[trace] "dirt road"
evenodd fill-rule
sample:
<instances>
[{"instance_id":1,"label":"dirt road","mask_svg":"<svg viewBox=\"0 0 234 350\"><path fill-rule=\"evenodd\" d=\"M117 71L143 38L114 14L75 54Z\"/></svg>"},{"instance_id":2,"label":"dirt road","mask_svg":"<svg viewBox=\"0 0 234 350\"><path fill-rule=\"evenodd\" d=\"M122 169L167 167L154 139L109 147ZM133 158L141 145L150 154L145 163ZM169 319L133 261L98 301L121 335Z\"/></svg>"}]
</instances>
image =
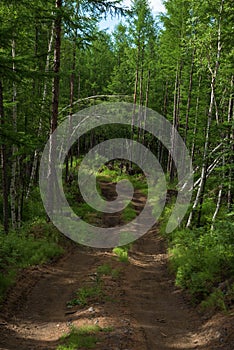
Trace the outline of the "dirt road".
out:
<instances>
[{"instance_id":1,"label":"dirt road","mask_svg":"<svg viewBox=\"0 0 234 350\"><path fill-rule=\"evenodd\" d=\"M129 263L119 262L111 250L99 250L73 245L60 260L49 265L24 271L16 286L11 291L1 311L0 322L0 350L39 350L56 349L59 343L59 338L65 333L69 331L71 325L77 326L97 324L103 327L111 327L109 332L100 333L95 349L100 350L169 350L173 349L224 350L230 350L234 349L233 320L233 315L216 315L208 319L198 314L196 310L188 304L181 291L174 287L173 277L168 271L168 259L164 240L159 236L157 227L154 227L142 238L135 243L129 254ZM108 275L102 277L102 288L105 297L100 300L94 299L84 306L67 307L67 302L73 298L77 290L83 286L94 284L98 266L108 265L120 273L116 279Z\"/></svg>"}]
</instances>

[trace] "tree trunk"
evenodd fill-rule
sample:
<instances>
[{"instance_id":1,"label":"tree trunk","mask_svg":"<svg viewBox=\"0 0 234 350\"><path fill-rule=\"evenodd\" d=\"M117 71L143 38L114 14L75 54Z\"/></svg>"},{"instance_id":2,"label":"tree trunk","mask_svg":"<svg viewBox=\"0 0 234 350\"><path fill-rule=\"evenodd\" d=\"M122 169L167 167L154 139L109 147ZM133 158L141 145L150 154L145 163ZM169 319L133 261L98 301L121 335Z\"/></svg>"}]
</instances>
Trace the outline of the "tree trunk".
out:
<instances>
[{"instance_id":1,"label":"tree trunk","mask_svg":"<svg viewBox=\"0 0 234 350\"><path fill-rule=\"evenodd\" d=\"M165 149L162 143L163 142L159 142L159 152L158 150L159 158L159 162L165 171L165 173L168 169L167 170L168 162L168 157L167 152L165 155ZM166 119L167 115L168 97L168 78L166 78L166 82L164 92L163 105L162 114Z\"/></svg>"},{"instance_id":2,"label":"tree trunk","mask_svg":"<svg viewBox=\"0 0 234 350\"><path fill-rule=\"evenodd\" d=\"M13 144L12 149L12 162L11 173L10 192L10 196L11 202L10 200L11 212L11 219L13 231L17 229L17 195L17 191L21 190L16 188L17 176L17 171L18 157L16 154L18 150L17 146ZM16 134L17 130L17 108L16 104L17 100L17 89L16 84L17 83L13 82L13 93L12 100L13 104L12 115L12 122L13 130ZM13 67L13 71L15 71L15 65L14 60L16 55L15 50L15 41L13 38L12 43L12 49Z\"/></svg>"},{"instance_id":3,"label":"tree trunk","mask_svg":"<svg viewBox=\"0 0 234 350\"><path fill-rule=\"evenodd\" d=\"M200 97L200 93L202 77L201 74L199 77L198 90L196 102L196 107L195 116L193 132L193 138L191 150L191 157L192 161L194 160L195 150L196 141L197 131L197 125L198 119L199 107Z\"/></svg>"},{"instance_id":4,"label":"tree trunk","mask_svg":"<svg viewBox=\"0 0 234 350\"><path fill-rule=\"evenodd\" d=\"M137 95L138 91L139 77L139 68L140 52L140 48L138 47L137 59L136 66L135 81L134 88L133 105L132 121L131 130L131 138L133 141L134 137L134 129L135 117L136 111ZM132 162L131 160L130 165L132 168ZM131 150L131 158L132 156L132 148Z\"/></svg>"},{"instance_id":5,"label":"tree trunk","mask_svg":"<svg viewBox=\"0 0 234 350\"><path fill-rule=\"evenodd\" d=\"M56 4L57 14L55 20L55 37L54 58L54 67L53 69L54 75L52 93L52 108L51 129L51 133L52 133L56 130L57 126L58 118L59 96L60 75L59 77L60 70L60 66L61 46L61 27L62 21L60 12L62 7L62 0L56 0Z\"/></svg>"},{"instance_id":6,"label":"tree trunk","mask_svg":"<svg viewBox=\"0 0 234 350\"><path fill-rule=\"evenodd\" d=\"M137 64L135 76L134 95L133 100L134 107L133 107L132 124L131 128L132 130L132 140L134 137L134 126L136 109L137 97L138 86L139 78L139 69L138 65L139 63L137 60ZM139 56L138 59L139 61Z\"/></svg>"},{"instance_id":7,"label":"tree trunk","mask_svg":"<svg viewBox=\"0 0 234 350\"><path fill-rule=\"evenodd\" d=\"M144 47L142 47L141 52L141 59L140 66L141 64L140 72L140 76L139 97L139 105L142 106L143 104L143 88L144 70ZM142 112L141 108L139 108L138 119L138 124L137 137L137 141L139 141L140 140L141 132L140 128L142 127Z\"/></svg>"},{"instance_id":8,"label":"tree trunk","mask_svg":"<svg viewBox=\"0 0 234 350\"><path fill-rule=\"evenodd\" d=\"M229 170L228 179L228 185L227 204L228 209L230 212L233 199L232 197L233 195L232 190L233 192L232 186L233 188L232 180L233 182L233 173L232 164L234 163L234 159L233 155L231 155L229 161L229 166L230 166ZM234 76L232 76L231 79L231 92L229 100L228 111L228 123L234 123L234 100L232 90L233 90L234 82ZM234 128L233 126L228 136L228 138L230 141L232 149L232 153L234 153Z\"/></svg>"},{"instance_id":9,"label":"tree trunk","mask_svg":"<svg viewBox=\"0 0 234 350\"><path fill-rule=\"evenodd\" d=\"M203 159L201 175L201 180L199 185L194 203L187 222L187 226L188 228L191 224L194 212L198 205L199 203L200 205L200 213L202 208L201 208L203 200L204 189L206 180L207 166L207 161L209 142L210 134L210 130L212 118L212 112L214 104L214 92L215 76L213 75L212 74L211 89L210 103L207 121L206 133L204 149L203 154ZM199 224L199 219L200 215L198 215L198 222Z\"/></svg>"},{"instance_id":10,"label":"tree trunk","mask_svg":"<svg viewBox=\"0 0 234 350\"><path fill-rule=\"evenodd\" d=\"M61 43L61 31L62 19L61 14L62 4L62 0L56 0L55 4L56 10L56 15L54 23L55 42L54 47L54 65L53 69L54 75L52 87L52 112L50 128L50 134L52 135L55 130L56 130L58 121L59 94L60 76L59 77L60 69ZM57 184L55 183L56 175L54 166L55 162L56 150L56 141L55 137L50 137L49 161L48 168L48 182L47 201L49 214L53 215L54 206L54 202L56 199L54 195L55 194L54 189Z\"/></svg>"},{"instance_id":11,"label":"tree trunk","mask_svg":"<svg viewBox=\"0 0 234 350\"><path fill-rule=\"evenodd\" d=\"M72 131L72 118L73 112L74 92L74 84L75 80L76 60L76 37L74 38L73 47L73 55L72 70L70 78L70 104L69 123L69 136L71 135ZM68 183L69 179L69 157L70 159L70 164L72 168L72 149L71 147L66 157L66 161L65 178L66 183Z\"/></svg>"},{"instance_id":12,"label":"tree trunk","mask_svg":"<svg viewBox=\"0 0 234 350\"><path fill-rule=\"evenodd\" d=\"M81 83L81 81L80 70L78 73L78 94L77 98L78 96L78 102L80 99ZM80 156L80 138L78 138L77 143L77 150L76 148L77 154L77 158L81 157ZM73 165L72 162L72 156L71 158L71 165L70 163L71 169ZM79 104L78 107L79 109Z\"/></svg>"},{"instance_id":13,"label":"tree trunk","mask_svg":"<svg viewBox=\"0 0 234 350\"><path fill-rule=\"evenodd\" d=\"M189 85L188 94L187 104L186 111L186 120L185 127L184 142L186 146L188 130L189 120L189 116L191 104L192 91L193 81L194 62L195 49L193 49L192 58L191 66L190 71Z\"/></svg>"},{"instance_id":14,"label":"tree trunk","mask_svg":"<svg viewBox=\"0 0 234 350\"><path fill-rule=\"evenodd\" d=\"M214 70L211 69L210 62L209 64L209 68L211 75L211 89L209 109L208 114L206 132L204 148L203 155L203 159L201 175L201 179L196 196L192 209L188 218L187 225L185 226L189 227L192 223L193 215L198 205L200 205L198 216L198 225L200 224L200 220L203 201L203 197L205 188L207 168L207 158L209 149L210 131L211 124L212 120L212 113L215 102L215 83L219 67L220 62L221 48L222 48L221 43L221 15L223 8L223 4L224 0L222 0L220 7L219 20L217 40L217 49L216 60Z\"/></svg>"},{"instance_id":15,"label":"tree trunk","mask_svg":"<svg viewBox=\"0 0 234 350\"><path fill-rule=\"evenodd\" d=\"M9 214L8 191L8 168L7 155L7 151L6 142L3 140L0 145L1 149L1 159L2 177L2 181L3 201L3 220L4 232L7 234L9 230L9 221L8 223L9 218ZM4 128L5 122L4 114L3 97L3 91L2 82L0 79L0 124L2 128Z\"/></svg>"},{"instance_id":16,"label":"tree trunk","mask_svg":"<svg viewBox=\"0 0 234 350\"><path fill-rule=\"evenodd\" d=\"M216 208L212 218L211 231L215 230L214 229L214 224L219 211L221 206L222 195L223 187L223 183L221 183L219 187L219 189L217 201ZM223 157L223 161L222 163L224 169L225 164L224 155ZM224 171L223 169L223 177L222 175L223 181L225 180L225 176Z\"/></svg>"},{"instance_id":17,"label":"tree trunk","mask_svg":"<svg viewBox=\"0 0 234 350\"><path fill-rule=\"evenodd\" d=\"M26 195L26 200L29 196L35 180L39 157L39 151L36 149L34 153L33 160L29 183ZM45 73L48 73L49 71L50 60L50 56L52 49L54 33L54 23L53 21L52 26L51 33L48 45L48 49L47 54L45 68ZM41 110L41 114L43 114L48 89L47 88L48 85L47 78L46 78L43 89L42 101ZM38 137L41 135L42 129L42 120L40 116L39 121L38 129L37 133Z\"/></svg>"},{"instance_id":18,"label":"tree trunk","mask_svg":"<svg viewBox=\"0 0 234 350\"><path fill-rule=\"evenodd\" d=\"M179 124L180 104L180 92L181 86L180 88L182 69L182 62L178 62L177 66L175 83L174 96L173 118L173 129L171 137L171 142L172 154L174 149L176 141L175 139L176 135L175 131L179 129ZM168 171L170 175L170 179L171 183L174 179L175 175L175 168L172 156L173 155L169 154L168 161Z\"/></svg>"},{"instance_id":19,"label":"tree trunk","mask_svg":"<svg viewBox=\"0 0 234 350\"><path fill-rule=\"evenodd\" d=\"M20 163L21 165L20 157L17 157L17 167L18 171L17 182L17 187L18 191L17 196L17 219L16 226L17 224L17 229L20 229L21 225L22 216L22 212L24 199L23 182L21 174L21 168Z\"/></svg>"},{"instance_id":20,"label":"tree trunk","mask_svg":"<svg viewBox=\"0 0 234 350\"><path fill-rule=\"evenodd\" d=\"M218 213L221 205L222 193L223 186L221 183L219 190L217 202L215 211L213 215L212 220L211 231L215 230L214 229L214 224Z\"/></svg>"},{"instance_id":21,"label":"tree trunk","mask_svg":"<svg viewBox=\"0 0 234 350\"><path fill-rule=\"evenodd\" d=\"M145 127L147 116L147 110L149 102L149 94L150 82L150 78L151 74L150 70L148 70L148 74L147 81L145 97L145 107L146 107L144 112L144 116L143 125L141 132L142 136L141 135L142 141L143 146L145 143Z\"/></svg>"}]
</instances>

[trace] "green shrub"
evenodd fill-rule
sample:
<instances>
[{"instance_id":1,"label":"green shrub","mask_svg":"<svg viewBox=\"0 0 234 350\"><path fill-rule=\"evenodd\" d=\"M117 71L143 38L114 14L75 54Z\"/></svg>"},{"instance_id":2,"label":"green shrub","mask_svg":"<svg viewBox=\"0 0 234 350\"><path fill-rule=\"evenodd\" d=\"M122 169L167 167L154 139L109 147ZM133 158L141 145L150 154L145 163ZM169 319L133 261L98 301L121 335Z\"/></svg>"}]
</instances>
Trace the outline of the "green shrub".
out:
<instances>
[{"instance_id":1,"label":"green shrub","mask_svg":"<svg viewBox=\"0 0 234 350\"><path fill-rule=\"evenodd\" d=\"M4 296L7 289L13 284L15 277L16 274L15 271L12 270L7 273L1 273L0 271L0 302L2 302Z\"/></svg>"},{"instance_id":2,"label":"green shrub","mask_svg":"<svg viewBox=\"0 0 234 350\"><path fill-rule=\"evenodd\" d=\"M186 229L174 231L171 235L169 252L170 256L170 263L172 268L176 274L176 284L181 287L189 290L195 301L200 301L210 295L215 285L231 277L234 272L234 249L233 251L234 235L233 224L229 223L226 223L221 226L217 225L214 231L211 231L204 228L190 230Z\"/></svg>"},{"instance_id":3,"label":"green shrub","mask_svg":"<svg viewBox=\"0 0 234 350\"><path fill-rule=\"evenodd\" d=\"M120 262L124 262L124 263L128 262L128 251L130 246L129 245L125 245L127 246L116 247L113 249L113 253L115 253L117 255Z\"/></svg>"},{"instance_id":4,"label":"green shrub","mask_svg":"<svg viewBox=\"0 0 234 350\"><path fill-rule=\"evenodd\" d=\"M23 223L35 221L37 217L38 218L42 218L45 219L46 215L46 214L42 201L40 193L39 187L34 187L36 188L33 188L28 199L25 199L24 204L24 209L22 213L22 219Z\"/></svg>"},{"instance_id":5,"label":"green shrub","mask_svg":"<svg viewBox=\"0 0 234 350\"><path fill-rule=\"evenodd\" d=\"M62 247L58 245L57 240L58 234L57 230L52 226L54 225L45 224L44 228L48 228L43 231L41 225L37 231L37 225L32 227L30 231L26 233L22 231L18 232L11 232L7 235L3 234L0 235L0 299L2 299L6 290L14 281L15 276L18 269L25 268L30 266L44 263L51 259L60 255L63 253ZM48 235L53 232L50 236Z\"/></svg>"},{"instance_id":6,"label":"green shrub","mask_svg":"<svg viewBox=\"0 0 234 350\"><path fill-rule=\"evenodd\" d=\"M202 301L200 307L203 312L208 310L211 311L227 311L227 309L225 303L225 298L224 294L221 290L217 289L214 292L209 295L206 299Z\"/></svg>"}]
</instances>

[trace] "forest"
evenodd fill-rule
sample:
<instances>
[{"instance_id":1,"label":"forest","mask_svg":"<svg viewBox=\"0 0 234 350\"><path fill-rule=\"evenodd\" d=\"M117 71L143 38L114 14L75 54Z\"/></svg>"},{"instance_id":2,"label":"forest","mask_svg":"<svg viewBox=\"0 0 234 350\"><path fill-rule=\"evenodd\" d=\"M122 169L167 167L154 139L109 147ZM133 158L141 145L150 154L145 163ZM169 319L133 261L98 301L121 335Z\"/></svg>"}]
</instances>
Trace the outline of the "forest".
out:
<instances>
[{"instance_id":1,"label":"forest","mask_svg":"<svg viewBox=\"0 0 234 350\"><path fill-rule=\"evenodd\" d=\"M170 153L159 140L143 130L143 126L135 127L101 126L86 133L71 147L64 163L63 182L67 198L78 215L87 220L100 220L100 214L85 203L74 180L74 175L85 155L96 145L105 140L122 137L140 142L156 156L164 172L168 191L168 199L159 221L159 235L165 241L168 258L167 264L175 286L184 292L194 307L211 312L225 312L233 315L234 289L234 46L234 15L233 0L164 0L165 12L155 16L148 0L132 0L130 9L123 5L121 0L37 0L2 0L0 4L0 147L1 161L0 190L0 303L4 303L8 292L16 282L20 271L53 261L66 254L69 244L66 239L49 220L42 202L39 185L39 168L43 149L50 136L63 121L90 106L119 102L147 107L165 117L180 135L189 152L192 162L194 180L190 205L180 225L168 234L166 227L178 194L178 176L176 166ZM97 175L98 181L115 183L127 177L142 194L147 194L145 179L138 167L133 165L132 175L118 159L114 165L106 164ZM101 30L99 24L102 18L108 16L118 17L119 22L113 31ZM128 263L132 248L127 246L113 248L116 254ZM125 220L130 221L135 215L131 207L126 207ZM60 346L55 349L78 349L74 347Z\"/></svg>"}]
</instances>

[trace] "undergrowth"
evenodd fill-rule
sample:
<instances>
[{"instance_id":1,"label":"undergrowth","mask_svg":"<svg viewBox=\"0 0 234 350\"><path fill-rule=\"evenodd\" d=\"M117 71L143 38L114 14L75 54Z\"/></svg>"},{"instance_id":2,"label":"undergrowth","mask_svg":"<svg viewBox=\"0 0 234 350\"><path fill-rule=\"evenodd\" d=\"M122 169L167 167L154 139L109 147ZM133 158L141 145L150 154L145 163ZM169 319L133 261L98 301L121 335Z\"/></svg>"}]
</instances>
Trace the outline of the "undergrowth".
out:
<instances>
[{"instance_id":1,"label":"undergrowth","mask_svg":"<svg viewBox=\"0 0 234 350\"><path fill-rule=\"evenodd\" d=\"M135 219L137 215L135 210L132 205L131 202L130 202L122 212L121 215L122 220L126 223L127 223Z\"/></svg>"},{"instance_id":2,"label":"undergrowth","mask_svg":"<svg viewBox=\"0 0 234 350\"><path fill-rule=\"evenodd\" d=\"M17 272L21 269L31 266L45 263L51 259L59 256L63 253L63 249L59 243L60 239L60 235L56 229L52 224L44 223L37 223L30 227L24 228L18 232L11 232L8 234L1 234L0 237L0 302L3 300L5 293L10 286L14 283Z\"/></svg>"},{"instance_id":3,"label":"undergrowth","mask_svg":"<svg viewBox=\"0 0 234 350\"><path fill-rule=\"evenodd\" d=\"M130 247L129 243L128 245L116 247L113 249L113 253L117 255L118 256L118 260L121 262L126 263L128 262L128 252L130 248Z\"/></svg>"},{"instance_id":4,"label":"undergrowth","mask_svg":"<svg viewBox=\"0 0 234 350\"><path fill-rule=\"evenodd\" d=\"M97 180L103 182L118 182L122 180L129 180L133 185L134 189L139 189L139 190L147 188L147 184L145 176L141 173L139 171L138 173L139 169L136 165L133 164L133 169L137 172L133 175L130 175L124 171L121 173L117 162L114 167L114 168L110 170L107 166L103 166L100 173L97 173Z\"/></svg>"},{"instance_id":5,"label":"undergrowth","mask_svg":"<svg viewBox=\"0 0 234 350\"><path fill-rule=\"evenodd\" d=\"M234 223L229 219L217 221L213 230L211 230L209 225L198 228L193 228L189 229L183 228L178 228L170 234L165 234L165 228L173 208L173 204L165 209L161 225L161 231L168 241L169 249L170 268L175 274L175 279L176 285L188 291L193 302L200 305L202 310L210 309L226 311L234 301L234 230ZM225 290L221 289L224 281L227 289Z\"/></svg>"}]
</instances>

